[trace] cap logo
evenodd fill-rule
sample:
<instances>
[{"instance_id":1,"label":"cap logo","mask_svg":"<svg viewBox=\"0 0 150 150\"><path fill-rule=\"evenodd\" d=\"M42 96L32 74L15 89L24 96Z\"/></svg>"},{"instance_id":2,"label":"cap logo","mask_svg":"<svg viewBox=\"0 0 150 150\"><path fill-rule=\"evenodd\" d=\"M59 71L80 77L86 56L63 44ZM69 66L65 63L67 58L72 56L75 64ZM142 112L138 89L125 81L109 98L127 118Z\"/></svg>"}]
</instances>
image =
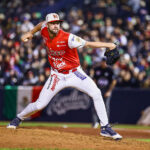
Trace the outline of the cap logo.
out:
<instances>
[{"instance_id":1,"label":"cap logo","mask_svg":"<svg viewBox=\"0 0 150 150\"><path fill-rule=\"evenodd\" d=\"M53 17L57 19L58 19L58 16L54 14Z\"/></svg>"},{"instance_id":2,"label":"cap logo","mask_svg":"<svg viewBox=\"0 0 150 150\"><path fill-rule=\"evenodd\" d=\"M46 18L46 22L48 23L49 22L53 22L57 21L61 22L64 21L59 19L59 15L55 13L51 13L47 15Z\"/></svg>"}]
</instances>

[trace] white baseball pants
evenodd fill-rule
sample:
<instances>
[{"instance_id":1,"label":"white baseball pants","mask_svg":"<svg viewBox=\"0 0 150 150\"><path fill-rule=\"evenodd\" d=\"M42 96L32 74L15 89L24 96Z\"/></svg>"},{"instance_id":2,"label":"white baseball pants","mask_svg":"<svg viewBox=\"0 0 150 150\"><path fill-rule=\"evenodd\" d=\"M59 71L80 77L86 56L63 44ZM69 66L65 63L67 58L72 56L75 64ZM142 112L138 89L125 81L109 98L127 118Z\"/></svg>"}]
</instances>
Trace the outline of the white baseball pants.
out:
<instances>
[{"instance_id":1,"label":"white baseball pants","mask_svg":"<svg viewBox=\"0 0 150 150\"><path fill-rule=\"evenodd\" d=\"M51 74L47 81L46 82L36 102L32 103L31 103L20 113L16 116L23 120L36 112L43 109L45 107L46 107L53 97L61 90L67 87L73 87L89 95L93 99L95 108L98 116L99 117L101 126L106 126L104 125L108 124L108 119L105 107L101 93L100 89L96 86L95 82L88 76L85 73L81 68L80 66L79 68L78 66L77 71L68 73L70 74L65 74L59 73L55 71L51 70Z\"/></svg>"}]
</instances>

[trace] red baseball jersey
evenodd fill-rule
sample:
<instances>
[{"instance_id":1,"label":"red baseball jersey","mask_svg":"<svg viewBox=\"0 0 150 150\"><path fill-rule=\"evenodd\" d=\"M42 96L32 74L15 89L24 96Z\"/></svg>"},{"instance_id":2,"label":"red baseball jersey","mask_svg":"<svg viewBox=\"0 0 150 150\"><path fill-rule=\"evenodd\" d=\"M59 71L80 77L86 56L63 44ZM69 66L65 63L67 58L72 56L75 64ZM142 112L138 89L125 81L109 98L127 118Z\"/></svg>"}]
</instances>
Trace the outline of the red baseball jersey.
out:
<instances>
[{"instance_id":1,"label":"red baseball jersey","mask_svg":"<svg viewBox=\"0 0 150 150\"><path fill-rule=\"evenodd\" d=\"M81 38L74 35L66 32L60 29L57 35L57 36L52 39L49 36L47 25L45 22L42 26L41 30L41 34L44 40L44 42L46 46L48 55L48 59L50 64L53 69L62 70L70 70L79 66L80 64L77 50L78 46L79 48L84 46L85 44L85 40L81 39Z\"/></svg>"}]
</instances>

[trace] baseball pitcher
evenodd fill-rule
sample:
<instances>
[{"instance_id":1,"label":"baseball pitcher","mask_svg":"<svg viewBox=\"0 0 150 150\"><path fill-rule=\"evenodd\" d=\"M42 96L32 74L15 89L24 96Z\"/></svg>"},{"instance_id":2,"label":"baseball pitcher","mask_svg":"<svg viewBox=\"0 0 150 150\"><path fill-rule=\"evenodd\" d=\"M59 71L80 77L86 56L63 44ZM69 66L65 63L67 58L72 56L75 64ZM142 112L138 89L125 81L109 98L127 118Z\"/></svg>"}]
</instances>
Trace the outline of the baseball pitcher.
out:
<instances>
[{"instance_id":1,"label":"baseball pitcher","mask_svg":"<svg viewBox=\"0 0 150 150\"><path fill-rule=\"evenodd\" d=\"M94 103L95 109L100 120L101 130L100 134L103 136L112 138L116 140L122 139L122 136L115 132L109 125L106 111L100 89L99 89L91 78L85 74L80 65L79 59L77 51L77 48L87 47L94 48L100 48L105 47L111 50L115 49L116 45L114 43L96 42L90 42L70 33L68 33L60 29L60 22L63 22L59 18L58 14L54 13L49 13L51 14L47 14L45 21L42 22L35 26L34 29L24 34L21 39L24 43L31 39L36 32L41 30L41 34L43 38L45 45L47 49L48 59L51 67L51 71L50 75L43 88L36 102L29 104L23 111L18 114L16 118L11 121L7 128L11 128L16 129L23 120L31 115L47 106L53 97L61 90L67 87L72 87L76 88L81 91L88 94L93 99Z\"/></svg>"}]
</instances>

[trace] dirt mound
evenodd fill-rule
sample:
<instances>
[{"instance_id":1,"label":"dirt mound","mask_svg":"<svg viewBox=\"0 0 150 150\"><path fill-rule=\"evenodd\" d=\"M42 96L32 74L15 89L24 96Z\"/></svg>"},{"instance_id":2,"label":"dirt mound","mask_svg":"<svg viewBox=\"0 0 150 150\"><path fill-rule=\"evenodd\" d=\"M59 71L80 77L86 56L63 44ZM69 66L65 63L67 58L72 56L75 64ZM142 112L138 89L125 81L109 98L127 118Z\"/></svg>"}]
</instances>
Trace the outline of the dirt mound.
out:
<instances>
[{"instance_id":1,"label":"dirt mound","mask_svg":"<svg viewBox=\"0 0 150 150\"><path fill-rule=\"evenodd\" d=\"M149 131L141 130L118 130L118 132L124 136L124 139L120 141L116 141L104 138L100 136L99 135L99 130L97 129L83 128L65 128L43 127L20 127L19 129L15 130L10 129L6 129L6 127L0 127L0 148L59 148L75 150L87 149L94 150L150 150L150 143L137 141L133 138L130 137L143 138L150 138L150 133ZM131 138L126 138L129 137Z\"/></svg>"}]
</instances>

